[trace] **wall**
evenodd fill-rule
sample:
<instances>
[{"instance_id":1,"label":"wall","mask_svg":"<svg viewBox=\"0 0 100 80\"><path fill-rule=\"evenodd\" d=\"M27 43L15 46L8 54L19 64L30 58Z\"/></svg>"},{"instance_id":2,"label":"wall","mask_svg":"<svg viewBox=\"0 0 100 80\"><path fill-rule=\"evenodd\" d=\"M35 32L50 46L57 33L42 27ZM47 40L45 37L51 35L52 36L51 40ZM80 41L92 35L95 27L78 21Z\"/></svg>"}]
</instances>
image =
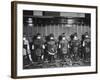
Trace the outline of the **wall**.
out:
<instances>
[{"instance_id":1,"label":"wall","mask_svg":"<svg viewBox=\"0 0 100 80\"><path fill-rule=\"evenodd\" d=\"M24 31L23 29L24 32L23 33L27 35L27 36L31 38L38 33L41 33L43 35L41 36L46 36L52 33L53 33L56 39L58 39L58 36L62 34L62 33L66 33L66 38L69 39L70 35L76 32L77 32L79 40L80 39L81 39L82 34L85 34L83 33L88 32L90 35L90 29L92 29L88 26L86 25L82 26L84 25L77 25L75 24L70 26L72 27L64 27L68 25L63 24L59 24L55 25L56 24L50 24L52 25L48 25L42 26L43 25L39 26L36 26L32 27L24 26Z\"/></svg>"},{"instance_id":2,"label":"wall","mask_svg":"<svg viewBox=\"0 0 100 80\"><path fill-rule=\"evenodd\" d=\"M10 70L11 66L11 10L10 12L11 8L11 0L0 0L0 80L15 80L10 78L11 68ZM68 76L52 77L48 78L50 77L40 78L31 78L28 80L100 80L100 69L99 69L99 73L97 74L80 75ZM99 7L99 11L100 9L100 1L98 0L29 0L31 1L44 2L59 3L73 4L86 5L98 5ZM100 47L99 44L100 46L100 37L98 37L98 47ZM99 20L98 23L100 20L100 16L98 15ZM100 60L99 58L98 63L99 63L100 62ZM100 57L100 54L98 54L98 56L99 57ZM100 64L97 65L99 66L97 67L100 67ZM100 28L100 27L99 27L98 27L98 31ZM97 13L100 14L100 11ZM98 33L99 34L100 34L99 30ZM100 50L98 50L98 52L99 53ZM98 26L100 26L100 23L99 25ZM23 78L22 80L24 80Z\"/></svg>"}]
</instances>

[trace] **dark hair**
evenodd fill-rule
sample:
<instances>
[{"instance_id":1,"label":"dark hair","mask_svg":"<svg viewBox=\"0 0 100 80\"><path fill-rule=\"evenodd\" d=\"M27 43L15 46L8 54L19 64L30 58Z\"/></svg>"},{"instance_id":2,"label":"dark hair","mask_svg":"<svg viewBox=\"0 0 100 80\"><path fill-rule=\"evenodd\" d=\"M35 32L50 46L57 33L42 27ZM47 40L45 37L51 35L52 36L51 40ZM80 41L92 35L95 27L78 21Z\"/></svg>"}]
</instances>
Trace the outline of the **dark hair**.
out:
<instances>
[{"instance_id":1,"label":"dark hair","mask_svg":"<svg viewBox=\"0 0 100 80\"><path fill-rule=\"evenodd\" d=\"M54 34L52 33L48 36L53 37L54 37Z\"/></svg>"},{"instance_id":2,"label":"dark hair","mask_svg":"<svg viewBox=\"0 0 100 80\"><path fill-rule=\"evenodd\" d=\"M39 33L37 33L37 36L42 35Z\"/></svg>"},{"instance_id":3,"label":"dark hair","mask_svg":"<svg viewBox=\"0 0 100 80\"><path fill-rule=\"evenodd\" d=\"M74 36L72 33L70 36L71 41L72 39L73 41Z\"/></svg>"}]
</instances>

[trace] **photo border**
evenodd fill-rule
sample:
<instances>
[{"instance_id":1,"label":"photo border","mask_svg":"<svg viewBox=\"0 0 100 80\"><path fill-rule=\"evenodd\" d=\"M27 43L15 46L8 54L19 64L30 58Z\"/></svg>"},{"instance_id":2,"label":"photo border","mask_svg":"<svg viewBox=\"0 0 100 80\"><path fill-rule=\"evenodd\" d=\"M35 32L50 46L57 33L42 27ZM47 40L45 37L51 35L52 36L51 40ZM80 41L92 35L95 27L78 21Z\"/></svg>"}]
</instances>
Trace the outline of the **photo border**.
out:
<instances>
[{"instance_id":1,"label":"photo border","mask_svg":"<svg viewBox=\"0 0 100 80\"><path fill-rule=\"evenodd\" d=\"M97 68L98 64L97 66L98 62L98 53L97 55L98 47L98 31L97 33L98 29L98 24L97 26L98 22L98 16L97 18L98 14L98 7L96 6L80 5L66 4L51 3L45 3L37 2L33 2L19 1L12 1L11 4L11 77L14 78L24 78L39 77L43 77L58 76L73 75L89 74L93 74L98 72L98 66ZM31 4L40 5L48 5L53 6L57 6L61 7L59 6L66 7L77 7L80 8L78 7L83 8L89 8L96 9L96 71L92 72L88 72L76 73L70 73L56 74L43 75L39 75L27 76L17 76L17 4L26 4L31 5L29 4L33 5Z\"/></svg>"}]
</instances>

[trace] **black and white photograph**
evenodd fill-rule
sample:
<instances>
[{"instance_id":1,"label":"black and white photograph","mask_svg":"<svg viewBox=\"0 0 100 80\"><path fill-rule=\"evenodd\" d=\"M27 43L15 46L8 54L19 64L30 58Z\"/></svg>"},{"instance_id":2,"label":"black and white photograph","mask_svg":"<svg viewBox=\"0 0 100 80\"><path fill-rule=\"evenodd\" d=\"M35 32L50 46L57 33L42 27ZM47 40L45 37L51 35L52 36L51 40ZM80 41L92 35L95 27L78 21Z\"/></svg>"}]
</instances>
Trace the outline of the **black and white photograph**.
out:
<instances>
[{"instance_id":1,"label":"black and white photograph","mask_svg":"<svg viewBox=\"0 0 100 80\"><path fill-rule=\"evenodd\" d=\"M23 10L23 69L27 69L44 68L52 68L66 67L70 67L87 66L91 66L91 14L87 13L83 13L67 12L62 12L44 11L27 10Z\"/></svg>"},{"instance_id":2,"label":"black and white photograph","mask_svg":"<svg viewBox=\"0 0 100 80\"><path fill-rule=\"evenodd\" d=\"M31 2L20 2L14 1L16 2L12 2L12 58L12 75L14 78L35 77L55 76L72 75L97 73L97 7L95 6L73 5L65 4L39 3Z\"/></svg>"}]
</instances>

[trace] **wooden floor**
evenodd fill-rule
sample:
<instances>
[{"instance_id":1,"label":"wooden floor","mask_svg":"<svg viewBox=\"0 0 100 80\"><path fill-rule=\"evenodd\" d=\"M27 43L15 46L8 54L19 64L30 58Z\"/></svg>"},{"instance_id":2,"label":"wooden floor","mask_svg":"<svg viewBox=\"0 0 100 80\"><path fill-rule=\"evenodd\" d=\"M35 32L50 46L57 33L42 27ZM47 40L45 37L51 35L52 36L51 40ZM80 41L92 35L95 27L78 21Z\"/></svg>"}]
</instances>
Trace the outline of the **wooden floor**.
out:
<instances>
[{"instance_id":1,"label":"wooden floor","mask_svg":"<svg viewBox=\"0 0 100 80\"><path fill-rule=\"evenodd\" d=\"M67 59L66 58L64 62L64 60L56 59L55 61L51 62L46 61L36 62L31 63L27 65L25 65L24 64L23 69L33 69L46 68L51 68L64 67L75 67L86 66L90 66L91 64L90 59L85 60L81 59L76 60L72 60L68 58Z\"/></svg>"}]
</instances>

